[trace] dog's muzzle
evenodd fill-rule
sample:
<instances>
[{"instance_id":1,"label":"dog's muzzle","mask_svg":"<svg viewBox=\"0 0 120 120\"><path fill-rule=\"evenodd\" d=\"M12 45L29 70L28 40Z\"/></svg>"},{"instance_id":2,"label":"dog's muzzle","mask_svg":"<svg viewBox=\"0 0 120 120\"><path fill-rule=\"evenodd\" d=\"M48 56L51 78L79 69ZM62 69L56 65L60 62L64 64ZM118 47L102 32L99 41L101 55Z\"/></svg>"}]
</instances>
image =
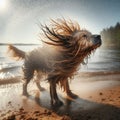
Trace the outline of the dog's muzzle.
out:
<instances>
[{"instance_id":1,"label":"dog's muzzle","mask_svg":"<svg viewBox=\"0 0 120 120\"><path fill-rule=\"evenodd\" d=\"M95 45L101 45L102 43L101 36L99 35L92 35L92 43Z\"/></svg>"}]
</instances>

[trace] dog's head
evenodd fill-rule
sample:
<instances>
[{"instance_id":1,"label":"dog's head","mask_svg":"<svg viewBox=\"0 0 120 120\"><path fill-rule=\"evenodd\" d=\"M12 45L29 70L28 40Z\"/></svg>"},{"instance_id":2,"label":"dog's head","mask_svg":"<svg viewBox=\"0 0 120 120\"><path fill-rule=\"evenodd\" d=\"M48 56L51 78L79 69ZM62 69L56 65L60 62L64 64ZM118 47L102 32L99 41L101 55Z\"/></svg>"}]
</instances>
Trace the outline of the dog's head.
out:
<instances>
[{"instance_id":1,"label":"dog's head","mask_svg":"<svg viewBox=\"0 0 120 120\"><path fill-rule=\"evenodd\" d=\"M79 24L75 22L73 22L70 20L60 19L56 21L52 20L51 28L50 28L47 26L43 26L43 29L42 29L45 34L45 35L48 39L47 43L46 41L45 43L56 46L59 48L62 48L62 52L66 53L64 54L69 54L71 56L76 56L82 54L83 54L82 56L84 57L89 54L94 50L102 44L100 35L92 35L89 31L85 30L81 30Z\"/></svg>"},{"instance_id":2,"label":"dog's head","mask_svg":"<svg viewBox=\"0 0 120 120\"><path fill-rule=\"evenodd\" d=\"M78 46L78 49L76 54L80 53L79 52L86 51L89 50L87 51L93 50L100 46L102 44L101 37L102 36L95 34L96 35L92 35L89 31L85 30L79 30L81 31L76 31L73 35L71 41L71 43Z\"/></svg>"}]
</instances>

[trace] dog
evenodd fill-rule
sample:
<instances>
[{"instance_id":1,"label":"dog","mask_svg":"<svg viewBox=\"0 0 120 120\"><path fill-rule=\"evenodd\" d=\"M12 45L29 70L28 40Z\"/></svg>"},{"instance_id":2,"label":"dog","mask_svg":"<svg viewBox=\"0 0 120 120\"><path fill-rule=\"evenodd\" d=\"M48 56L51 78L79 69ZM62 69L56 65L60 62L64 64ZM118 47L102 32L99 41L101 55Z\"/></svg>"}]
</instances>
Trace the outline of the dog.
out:
<instances>
[{"instance_id":1,"label":"dog","mask_svg":"<svg viewBox=\"0 0 120 120\"><path fill-rule=\"evenodd\" d=\"M87 30L82 30L77 22L73 22L72 20L67 20L63 18L64 19L51 20L51 22L48 27L47 25L41 25L41 28L43 32L44 38L43 42L45 46L40 48L40 47L33 50L27 53L21 50L20 50L12 45L9 45L9 51L13 51L12 52L13 57L16 57L20 59L24 59L24 63L22 68L23 70L24 75L23 80L24 80L23 89L23 95L28 95L27 88L27 86L30 81L33 77L35 72L39 73L38 78L39 80L43 75L47 75L46 79L49 83L50 84L50 88L51 104L54 106L60 106L63 104L61 100L58 97L56 89L57 84L59 84L64 90L69 97L73 98L77 98L77 95L73 93L70 89L69 85L69 81L74 75L77 71L79 66L84 63L86 58L94 51L99 47L100 47L102 43L101 36L96 34L92 36L92 33ZM36 83L38 87L40 90L42 89L38 81Z\"/></svg>"}]
</instances>

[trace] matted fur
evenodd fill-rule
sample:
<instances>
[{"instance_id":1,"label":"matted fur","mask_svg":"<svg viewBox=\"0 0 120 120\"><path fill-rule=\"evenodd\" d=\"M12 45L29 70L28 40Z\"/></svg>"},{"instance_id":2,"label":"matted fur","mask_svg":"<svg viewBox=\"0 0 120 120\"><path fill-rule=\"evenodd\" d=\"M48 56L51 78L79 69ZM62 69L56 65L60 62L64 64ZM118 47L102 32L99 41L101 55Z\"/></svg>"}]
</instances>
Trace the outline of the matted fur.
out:
<instances>
[{"instance_id":1,"label":"matted fur","mask_svg":"<svg viewBox=\"0 0 120 120\"><path fill-rule=\"evenodd\" d=\"M43 40L43 41L46 45L42 48L38 48L28 53L25 53L11 45L10 44L9 49L14 52L14 57L18 56L16 57L24 58L24 64L23 68L25 84L23 86L23 94L27 94L27 85L32 77L33 77L35 71L42 73L47 74L47 79L50 84L50 88L51 102L54 105L59 105L62 103L61 102L58 98L56 90L56 84L60 84L60 85L66 92L68 96L72 97L76 97L76 95L72 93L69 87L69 85L68 80L71 79L74 74L78 69L79 65L84 63L84 59L90 55L95 49L101 45L101 39L99 35L92 35L89 31L80 29L80 25L76 22L72 22L71 20L60 19L56 19L58 20L51 20L51 23L48 28L47 24L46 26L42 25L42 30L44 34L47 39ZM39 86L40 89L40 87L37 82L38 87Z\"/></svg>"}]
</instances>

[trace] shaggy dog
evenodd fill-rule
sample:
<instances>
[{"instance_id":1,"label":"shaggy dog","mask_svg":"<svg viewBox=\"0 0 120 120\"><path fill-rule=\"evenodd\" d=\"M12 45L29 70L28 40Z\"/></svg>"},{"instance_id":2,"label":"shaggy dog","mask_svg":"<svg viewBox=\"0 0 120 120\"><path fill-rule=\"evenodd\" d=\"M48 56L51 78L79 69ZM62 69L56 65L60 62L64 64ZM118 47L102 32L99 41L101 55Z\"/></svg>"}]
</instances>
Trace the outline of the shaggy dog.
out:
<instances>
[{"instance_id":1,"label":"shaggy dog","mask_svg":"<svg viewBox=\"0 0 120 120\"><path fill-rule=\"evenodd\" d=\"M39 77L40 80L40 76L45 75L47 76L47 81L48 81L50 85L50 89L51 103L53 105L58 106L62 105L62 103L59 99L56 90L56 85L59 84L64 90L69 97L75 98L78 96L71 92L69 85L69 79L71 79L76 71L77 71L80 64L84 64L84 60L97 48L101 45L101 39L100 35L92 35L89 31L80 29L80 28L79 24L70 20L60 19L56 19L58 20L51 20L49 27L46 24L45 26L41 25L43 33L47 39L42 42L46 45L45 46L40 48L34 49L34 50L27 53L11 45L9 45L9 50L13 51L13 56L19 58L24 59L23 71L24 73L23 95L28 95L27 90L27 86L31 79L33 78L35 71L40 73L38 77ZM41 91L41 85L37 82L36 81L37 86Z\"/></svg>"}]
</instances>

